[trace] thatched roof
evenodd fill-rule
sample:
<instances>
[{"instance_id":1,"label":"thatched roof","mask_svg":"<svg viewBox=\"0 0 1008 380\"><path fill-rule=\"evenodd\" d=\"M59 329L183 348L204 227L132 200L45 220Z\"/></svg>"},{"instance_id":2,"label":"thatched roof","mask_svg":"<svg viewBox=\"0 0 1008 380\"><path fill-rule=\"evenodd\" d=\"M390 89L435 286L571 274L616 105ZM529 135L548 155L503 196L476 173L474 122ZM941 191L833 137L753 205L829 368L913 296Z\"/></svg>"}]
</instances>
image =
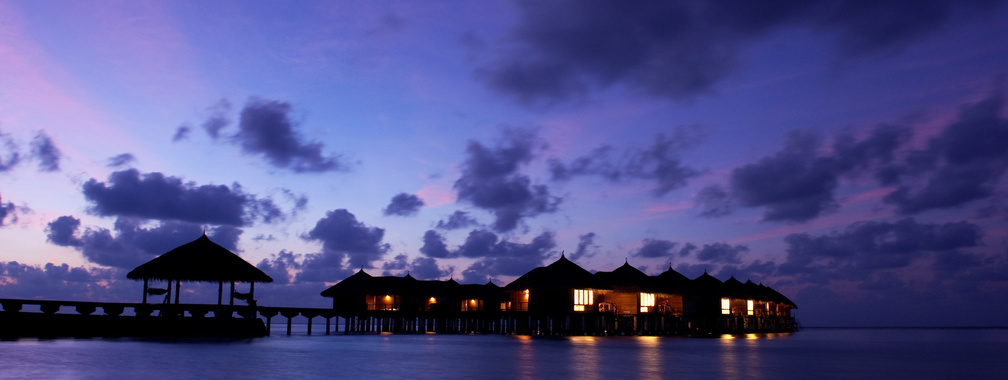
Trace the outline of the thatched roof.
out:
<instances>
[{"instance_id":1,"label":"thatched roof","mask_svg":"<svg viewBox=\"0 0 1008 380\"><path fill-rule=\"evenodd\" d=\"M557 261L545 267L538 267L528 272L504 287L509 290L530 289L551 290L581 288L597 288L604 287L591 273L572 262L563 255Z\"/></svg>"},{"instance_id":2,"label":"thatched roof","mask_svg":"<svg viewBox=\"0 0 1008 380\"><path fill-rule=\"evenodd\" d=\"M257 268L230 251L213 242L205 234L194 241L178 247L139 266L127 274L127 278L135 280L147 279L189 281L194 282L273 282L272 278Z\"/></svg>"},{"instance_id":3,"label":"thatched roof","mask_svg":"<svg viewBox=\"0 0 1008 380\"><path fill-rule=\"evenodd\" d=\"M644 273L638 269L630 265L627 260L625 264L610 272L598 272L593 275L600 283L606 285L610 288L626 288L642 290L652 290L655 288L653 278Z\"/></svg>"}]
</instances>

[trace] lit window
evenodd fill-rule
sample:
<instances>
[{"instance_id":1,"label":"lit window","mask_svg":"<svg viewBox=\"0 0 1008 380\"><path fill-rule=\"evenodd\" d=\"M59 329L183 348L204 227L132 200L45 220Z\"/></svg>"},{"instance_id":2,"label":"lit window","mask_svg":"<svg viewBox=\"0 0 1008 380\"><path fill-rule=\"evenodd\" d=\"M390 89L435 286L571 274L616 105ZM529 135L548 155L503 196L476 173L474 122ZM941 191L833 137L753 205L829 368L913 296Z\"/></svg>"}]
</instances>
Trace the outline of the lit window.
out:
<instances>
[{"instance_id":1,"label":"lit window","mask_svg":"<svg viewBox=\"0 0 1008 380\"><path fill-rule=\"evenodd\" d=\"M721 303L722 315L726 315L730 314L730 300L727 298L723 298L721 299Z\"/></svg>"},{"instance_id":2,"label":"lit window","mask_svg":"<svg viewBox=\"0 0 1008 380\"><path fill-rule=\"evenodd\" d=\"M747 300L747 314L750 315L754 315L754 300Z\"/></svg>"},{"instance_id":3,"label":"lit window","mask_svg":"<svg viewBox=\"0 0 1008 380\"><path fill-rule=\"evenodd\" d=\"M585 311L587 305L593 305L593 290L575 289L574 292L574 311Z\"/></svg>"},{"instance_id":4,"label":"lit window","mask_svg":"<svg viewBox=\"0 0 1008 380\"><path fill-rule=\"evenodd\" d=\"M527 302L529 301L529 293L530 295L529 289L525 289L527 290L524 290L524 301Z\"/></svg>"},{"instance_id":5,"label":"lit window","mask_svg":"<svg viewBox=\"0 0 1008 380\"><path fill-rule=\"evenodd\" d=\"M645 313L650 311L650 308L655 306L655 295L652 293L640 293L640 312Z\"/></svg>"}]
</instances>

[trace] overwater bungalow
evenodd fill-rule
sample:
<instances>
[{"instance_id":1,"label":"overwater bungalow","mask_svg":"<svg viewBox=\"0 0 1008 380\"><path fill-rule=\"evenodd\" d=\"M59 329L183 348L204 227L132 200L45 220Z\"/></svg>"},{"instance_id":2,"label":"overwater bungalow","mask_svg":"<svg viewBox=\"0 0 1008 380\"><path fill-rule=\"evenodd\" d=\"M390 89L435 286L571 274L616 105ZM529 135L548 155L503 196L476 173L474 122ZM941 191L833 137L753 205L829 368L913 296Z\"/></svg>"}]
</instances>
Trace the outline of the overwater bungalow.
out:
<instances>
[{"instance_id":1,"label":"overwater bungalow","mask_svg":"<svg viewBox=\"0 0 1008 380\"><path fill-rule=\"evenodd\" d=\"M347 332L483 332L556 335L582 334L603 335L619 334L674 335L728 332L774 332L793 331L795 326L791 311L797 305L768 287L747 281L744 285L733 277L723 282L706 273L691 281L671 268L656 276L649 276L627 262L612 271L592 274L562 255L558 260L546 266L535 268L503 287L492 284L459 284L453 279L442 281L419 281L410 276L371 276L361 270L322 292L322 296L333 298L333 311L347 320Z\"/></svg>"}]
</instances>

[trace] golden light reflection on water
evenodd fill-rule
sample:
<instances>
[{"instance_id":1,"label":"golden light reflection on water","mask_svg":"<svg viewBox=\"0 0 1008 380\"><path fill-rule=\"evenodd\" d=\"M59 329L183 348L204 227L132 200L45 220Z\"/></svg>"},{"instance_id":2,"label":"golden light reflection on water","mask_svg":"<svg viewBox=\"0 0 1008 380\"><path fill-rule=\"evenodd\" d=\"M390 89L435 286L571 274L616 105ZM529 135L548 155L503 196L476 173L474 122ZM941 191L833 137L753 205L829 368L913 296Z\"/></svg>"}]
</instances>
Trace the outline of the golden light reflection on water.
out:
<instances>
[{"instance_id":1,"label":"golden light reflection on water","mask_svg":"<svg viewBox=\"0 0 1008 380\"><path fill-rule=\"evenodd\" d=\"M662 375L664 358L662 356L660 348L660 338L655 336L643 336L635 338L640 344L639 364L638 373L641 379L661 379Z\"/></svg>"},{"instance_id":2,"label":"golden light reflection on water","mask_svg":"<svg viewBox=\"0 0 1008 380\"><path fill-rule=\"evenodd\" d=\"M570 367L570 371L572 378L581 379L602 379L600 365L604 360L599 353L598 340L600 338L592 336L574 336L569 338L572 347Z\"/></svg>"},{"instance_id":3,"label":"golden light reflection on water","mask_svg":"<svg viewBox=\"0 0 1008 380\"><path fill-rule=\"evenodd\" d=\"M722 334L719 338L721 352L720 357L722 378L762 378L763 374L760 369L762 365L759 352L758 340L768 338L763 334L742 334L736 335L726 334Z\"/></svg>"},{"instance_id":4,"label":"golden light reflection on water","mask_svg":"<svg viewBox=\"0 0 1008 380\"><path fill-rule=\"evenodd\" d=\"M518 359L516 365L518 372L518 378L523 379L530 379L535 378L535 374L537 373L535 365L535 356L533 342L531 336L520 335L515 337L519 343L517 351L517 357Z\"/></svg>"}]
</instances>

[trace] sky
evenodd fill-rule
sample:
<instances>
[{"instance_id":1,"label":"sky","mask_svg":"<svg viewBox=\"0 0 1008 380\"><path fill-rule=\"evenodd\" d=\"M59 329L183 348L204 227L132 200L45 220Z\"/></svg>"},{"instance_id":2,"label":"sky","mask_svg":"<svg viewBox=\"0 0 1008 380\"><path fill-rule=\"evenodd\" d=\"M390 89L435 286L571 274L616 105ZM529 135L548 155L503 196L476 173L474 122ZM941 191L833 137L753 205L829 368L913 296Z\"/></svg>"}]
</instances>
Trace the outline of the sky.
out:
<instances>
[{"instance_id":1,"label":"sky","mask_svg":"<svg viewBox=\"0 0 1008 380\"><path fill-rule=\"evenodd\" d=\"M0 298L21 298L139 302L142 285L125 277L132 268L204 234L269 274L275 282L255 287L259 305L321 307L332 304L318 293L354 272L505 285L529 270L565 256L589 271L610 271L627 262L653 276L671 268L693 279L706 272L724 281L733 277L771 286L797 303L796 318L805 326L1001 326L1008 311L1008 43L1008 5L1003 1L495 1L471 2L304 1L300 2L0 1ZM216 284L183 284L182 302L215 302Z\"/></svg>"}]
</instances>

